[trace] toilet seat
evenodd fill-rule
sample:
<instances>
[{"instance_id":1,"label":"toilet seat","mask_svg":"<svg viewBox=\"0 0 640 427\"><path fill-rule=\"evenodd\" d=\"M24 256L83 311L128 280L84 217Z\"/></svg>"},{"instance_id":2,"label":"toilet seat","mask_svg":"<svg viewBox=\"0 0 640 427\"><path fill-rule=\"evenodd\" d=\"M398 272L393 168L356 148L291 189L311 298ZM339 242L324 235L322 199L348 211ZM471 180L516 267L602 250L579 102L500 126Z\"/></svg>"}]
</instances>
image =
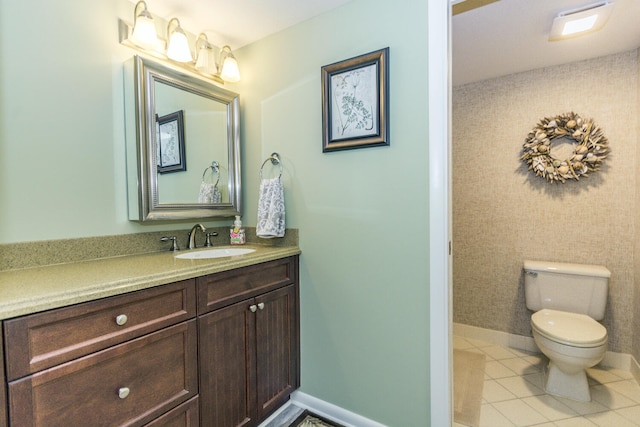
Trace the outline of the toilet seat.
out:
<instances>
[{"instance_id":1,"label":"toilet seat","mask_svg":"<svg viewBox=\"0 0 640 427\"><path fill-rule=\"evenodd\" d=\"M603 325L586 315L547 309L543 309L533 314L531 318L531 325L539 334L552 341L570 346L587 348L601 346L607 343L607 332Z\"/></svg>"}]
</instances>

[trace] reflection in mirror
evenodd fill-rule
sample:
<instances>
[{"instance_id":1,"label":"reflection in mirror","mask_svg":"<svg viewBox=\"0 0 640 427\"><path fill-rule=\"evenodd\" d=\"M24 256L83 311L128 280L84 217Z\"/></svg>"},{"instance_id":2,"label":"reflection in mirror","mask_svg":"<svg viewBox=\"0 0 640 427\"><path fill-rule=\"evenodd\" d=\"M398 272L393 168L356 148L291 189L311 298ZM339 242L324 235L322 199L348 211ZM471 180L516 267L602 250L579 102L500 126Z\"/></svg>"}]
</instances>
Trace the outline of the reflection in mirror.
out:
<instances>
[{"instance_id":1,"label":"reflection in mirror","mask_svg":"<svg viewBox=\"0 0 640 427\"><path fill-rule=\"evenodd\" d=\"M125 102L127 113L127 164L130 219L142 221L234 216L240 213L239 99L238 95L201 78L136 55L127 67Z\"/></svg>"}]
</instances>

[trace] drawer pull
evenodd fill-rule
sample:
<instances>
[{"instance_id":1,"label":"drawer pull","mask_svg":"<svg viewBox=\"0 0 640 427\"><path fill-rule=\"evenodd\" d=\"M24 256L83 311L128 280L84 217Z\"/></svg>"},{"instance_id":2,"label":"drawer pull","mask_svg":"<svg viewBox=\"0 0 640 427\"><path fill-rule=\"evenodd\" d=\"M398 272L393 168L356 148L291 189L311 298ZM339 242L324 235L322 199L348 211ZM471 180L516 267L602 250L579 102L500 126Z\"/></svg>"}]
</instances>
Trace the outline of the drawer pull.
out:
<instances>
[{"instance_id":1,"label":"drawer pull","mask_svg":"<svg viewBox=\"0 0 640 427\"><path fill-rule=\"evenodd\" d=\"M128 319L127 315L123 314L121 314L116 317L116 324L120 326L122 326L126 324L128 320Z\"/></svg>"},{"instance_id":2,"label":"drawer pull","mask_svg":"<svg viewBox=\"0 0 640 427\"><path fill-rule=\"evenodd\" d=\"M250 311L254 313L257 311L257 307L254 303L254 305L251 305L249 308Z\"/></svg>"},{"instance_id":3,"label":"drawer pull","mask_svg":"<svg viewBox=\"0 0 640 427\"><path fill-rule=\"evenodd\" d=\"M127 387L121 387L118 391L118 395L120 399L124 399L127 398L130 393L130 389Z\"/></svg>"},{"instance_id":4,"label":"drawer pull","mask_svg":"<svg viewBox=\"0 0 640 427\"><path fill-rule=\"evenodd\" d=\"M262 302L258 304L258 308L261 310L263 310L265 306L266 305Z\"/></svg>"}]
</instances>

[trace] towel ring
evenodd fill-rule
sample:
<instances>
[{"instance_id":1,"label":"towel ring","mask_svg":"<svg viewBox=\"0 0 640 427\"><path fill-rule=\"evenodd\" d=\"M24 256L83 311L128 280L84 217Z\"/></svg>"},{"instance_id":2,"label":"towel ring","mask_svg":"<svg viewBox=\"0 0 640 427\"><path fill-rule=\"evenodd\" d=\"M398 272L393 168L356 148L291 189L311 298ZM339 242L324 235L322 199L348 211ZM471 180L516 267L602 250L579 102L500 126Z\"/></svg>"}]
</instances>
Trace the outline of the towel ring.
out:
<instances>
[{"instance_id":1,"label":"towel ring","mask_svg":"<svg viewBox=\"0 0 640 427\"><path fill-rule=\"evenodd\" d=\"M202 175L202 181L204 182L206 173L210 168L212 171L212 176L214 172L218 175L217 176L216 181L214 185L216 187L219 182L220 176L219 163L216 161L212 161L211 166L208 166L204 171Z\"/></svg>"},{"instance_id":2,"label":"towel ring","mask_svg":"<svg viewBox=\"0 0 640 427\"><path fill-rule=\"evenodd\" d=\"M264 166L266 165L268 161L271 161L272 165L277 166L275 165L279 166L280 171L280 175L278 177L279 179L282 175L283 171L283 167L280 158L279 154L277 152L273 152L263 163L260 169L260 179L262 179L262 174Z\"/></svg>"}]
</instances>

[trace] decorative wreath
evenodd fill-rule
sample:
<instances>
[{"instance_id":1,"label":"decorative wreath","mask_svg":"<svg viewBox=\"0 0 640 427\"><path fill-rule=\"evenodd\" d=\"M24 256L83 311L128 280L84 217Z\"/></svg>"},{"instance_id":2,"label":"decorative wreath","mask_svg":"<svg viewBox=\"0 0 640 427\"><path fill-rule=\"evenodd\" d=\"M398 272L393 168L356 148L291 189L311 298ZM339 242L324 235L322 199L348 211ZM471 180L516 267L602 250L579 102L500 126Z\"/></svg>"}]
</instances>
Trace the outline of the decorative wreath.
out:
<instances>
[{"instance_id":1,"label":"decorative wreath","mask_svg":"<svg viewBox=\"0 0 640 427\"><path fill-rule=\"evenodd\" d=\"M537 126L530 131L523 145L523 154L521 158L536 175L546 179L550 182L564 182L569 179L579 180L582 176L588 176L588 172L599 170L603 160L609 153L609 143L602 131L591 119L587 120L574 113L570 112L551 118L541 119ZM567 159L556 158L553 154L551 149L554 139L563 137L571 138L576 141L573 152Z\"/></svg>"}]
</instances>

